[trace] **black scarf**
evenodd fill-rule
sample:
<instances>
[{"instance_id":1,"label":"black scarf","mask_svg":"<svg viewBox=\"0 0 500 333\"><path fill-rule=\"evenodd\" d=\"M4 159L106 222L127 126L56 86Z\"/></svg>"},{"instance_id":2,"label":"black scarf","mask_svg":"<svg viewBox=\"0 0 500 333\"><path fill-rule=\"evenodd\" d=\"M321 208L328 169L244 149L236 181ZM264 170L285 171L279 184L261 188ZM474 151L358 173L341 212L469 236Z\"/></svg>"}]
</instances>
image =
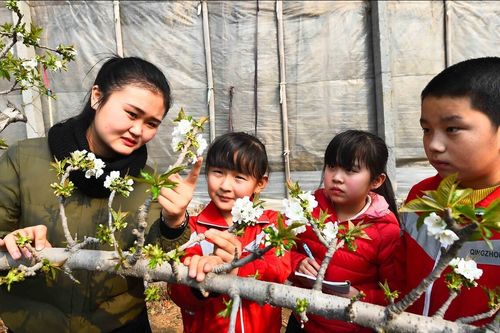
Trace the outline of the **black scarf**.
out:
<instances>
[{"instance_id":1,"label":"black scarf","mask_svg":"<svg viewBox=\"0 0 500 333\"><path fill-rule=\"evenodd\" d=\"M106 177L112 171L119 171L122 177L126 175L137 176L144 167L147 160L147 150L145 145L128 155L119 155L118 157L107 159L97 156L96 157L102 159L105 163L104 173L98 178L92 177L89 179L85 178L85 173L79 170L71 172L70 179L80 191L93 198L104 198L110 196L110 191L103 186ZM90 152L89 145L85 135L90 123L80 118L71 118L64 122L59 123L50 128L48 135L48 142L52 154L59 160L69 157L72 152L76 150L85 150Z\"/></svg>"}]
</instances>

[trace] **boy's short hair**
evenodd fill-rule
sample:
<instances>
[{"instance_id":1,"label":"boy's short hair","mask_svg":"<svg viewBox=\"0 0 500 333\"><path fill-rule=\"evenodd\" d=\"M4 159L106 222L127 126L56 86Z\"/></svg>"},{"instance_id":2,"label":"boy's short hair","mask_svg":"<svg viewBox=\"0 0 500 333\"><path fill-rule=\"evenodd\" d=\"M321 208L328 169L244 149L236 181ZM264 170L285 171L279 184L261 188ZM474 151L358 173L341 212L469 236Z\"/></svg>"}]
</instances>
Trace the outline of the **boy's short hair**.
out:
<instances>
[{"instance_id":1,"label":"boy's short hair","mask_svg":"<svg viewBox=\"0 0 500 333\"><path fill-rule=\"evenodd\" d=\"M442 97L470 97L471 107L485 114L498 129L500 122L500 57L485 57L466 60L453 65L445 69L432 79L423 90L421 94L421 101L430 96L439 98Z\"/></svg>"}]
</instances>

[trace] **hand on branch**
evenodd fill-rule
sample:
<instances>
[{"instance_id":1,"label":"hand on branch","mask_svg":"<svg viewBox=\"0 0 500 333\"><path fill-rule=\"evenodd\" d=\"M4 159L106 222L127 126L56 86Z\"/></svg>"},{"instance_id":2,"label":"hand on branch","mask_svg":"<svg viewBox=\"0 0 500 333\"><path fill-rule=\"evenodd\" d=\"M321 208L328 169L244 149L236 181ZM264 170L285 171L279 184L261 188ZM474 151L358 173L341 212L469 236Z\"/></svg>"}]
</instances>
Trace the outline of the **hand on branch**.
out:
<instances>
[{"instance_id":1,"label":"hand on branch","mask_svg":"<svg viewBox=\"0 0 500 333\"><path fill-rule=\"evenodd\" d=\"M21 229L16 230L8 234L2 239L0 239L0 250L7 250L13 259L17 260L21 258L22 255L27 258L31 258L33 256L26 247L19 247L16 240L20 237L29 238L37 251L52 247L46 237L47 235L47 227L44 225L35 225L37 226L28 227Z\"/></svg>"},{"instance_id":2,"label":"hand on branch","mask_svg":"<svg viewBox=\"0 0 500 333\"><path fill-rule=\"evenodd\" d=\"M214 229L210 229L205 232L206 241L207 240L214 244L214 251L212 255L204 256L195 255L185 259L184 264L189 267L189 277L194 278L199 282L203 281L207 273L211 272L215 266L226 263L230 263L239 258L242 246L240 241L232 234L227 231L221 231ZM235 268L229 273L237 276L238 268Z\"/></svg>"},{"instance_id":3,"label":"hand on branch","mask_svg":"<svg viewBox=\"0 0 500 333\"><path fill-rule=\"evenodd\" d=\"M169 177L169 180L176 182L178 184L173 188L169 188L165 187L161 188L158 198L158 202L162 207L162 214L164 221L169 228L177 228L184 222L186 210L193 196L202 165L202 158L200 157L194 165L189 174L183 179L179 174L175 174Z\"/></svg>"}]
</instances>

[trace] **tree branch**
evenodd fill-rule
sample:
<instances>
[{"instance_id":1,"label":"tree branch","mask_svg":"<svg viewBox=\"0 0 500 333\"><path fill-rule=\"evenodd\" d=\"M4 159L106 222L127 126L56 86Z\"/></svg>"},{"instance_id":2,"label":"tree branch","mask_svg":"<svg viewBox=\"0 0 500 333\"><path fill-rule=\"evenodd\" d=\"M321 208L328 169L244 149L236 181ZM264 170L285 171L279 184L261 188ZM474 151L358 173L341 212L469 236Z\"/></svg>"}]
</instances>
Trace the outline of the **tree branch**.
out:
<instances>
[{"instance_id":1,"label":"tree branch","mask_svg":"<svg viewBox=\"0 0 500 333\"><path fill-rule=\"evenodd\" d=\"M230 287L237 284L240 297L262 304L266 303L276 306L294 309L297 299L306 299L309 304L306 312L322 316L329 319L346 320L350 319L354 323L367 327L375 328L383 325L388 331L409 332L465 332L484 332L484 329L469 325L447 321L440 318L430 318L408 313L403 313L386 323L385 308L377 305L361 302L355 302L352 306L352 318L346 318L345 310L351 301L345 298L316 292L292 286L262 281L250 278L243 278L227 274L219 275L209 273L204 281L200 283L188 277L187 267L179 265L179 280L181 284L222 294L228 294ZM153 270L148 270L148 260L139 259L134 267L114 269L117 263L115 252L111 251L81 250L72 254L65 249L59 248L50 248L39 252L40 256L46 258L53 263L59 263L71 269L84 269L90 271L99 271L142 278L147 274L154 280L172 283L178 283L170 265L166 263ZM26 260L15 261L5 252L0 252L0 270L6 270L23 264L30 265L30 261Z\"/></svg>"},{"instance_id":2,"label":"tree branch","mask_svg":"<svg viewBox=\"0 0 500 333\"><path fill-rule=\"evenodd\" d=\"M459 240L453 243L448 250L441 249L442 251L442 255L434 269L418 286L409 293L400 301L390 305L389 304L388 311L397 314L402 312L408 308L412 304L425 292L428 286L439 278L448 265L451 260L456 257L458 252L469 236L477 227L475 224L469 224L457 232L458 234Z\"/></svg>"}]
</instances>

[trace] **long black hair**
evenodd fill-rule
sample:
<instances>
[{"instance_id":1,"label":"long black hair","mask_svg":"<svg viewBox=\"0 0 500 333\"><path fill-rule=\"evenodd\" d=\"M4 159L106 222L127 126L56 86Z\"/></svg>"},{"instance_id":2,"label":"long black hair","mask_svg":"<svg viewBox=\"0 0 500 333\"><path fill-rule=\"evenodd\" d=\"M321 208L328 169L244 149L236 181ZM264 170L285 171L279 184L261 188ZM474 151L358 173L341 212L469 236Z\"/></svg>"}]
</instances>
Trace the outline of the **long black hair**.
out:
<instances>
[{"instance_id":1,"label":"long black hair","mask_svg":"<svg viewBox=\"0 0 500 333\"><path fill-rule=\"evenodd\" d=\"M114 56L106 61L100 69L94 81L93 86L97 85L101 93L100 105L104 105L112 93L128 85L134 85L161 94L164 101L164 117L170 108L171 104L171 91L170 86L165 76L160 69L151 63L143 59L136 57L123 57ZM91 92L89 96L83 110L76 118L83 121L89 125L93 121L95 114L91 101Z\"/></svg>"},{"instance_id":2,"label":"long black hair","mask_svg":"<svg viewBox=\"0 0 500 333\"><path fill-rule=\"evenodd\" d=\"M394 213L399 220L394 191L390 180L387 173L388 148L384 141L379 137L369 132L358 130L347 130L336 135L330 142L326 149L324 157L323 176L324 178L324 172L327 166L337 166L347 170L352 170L357 165L364 165L370 172L370 181L372 181L381 174L386 174L386 178L383 184L372 191L383 196L389 205L390 210Z\"/></svg>"}]
</instances>

